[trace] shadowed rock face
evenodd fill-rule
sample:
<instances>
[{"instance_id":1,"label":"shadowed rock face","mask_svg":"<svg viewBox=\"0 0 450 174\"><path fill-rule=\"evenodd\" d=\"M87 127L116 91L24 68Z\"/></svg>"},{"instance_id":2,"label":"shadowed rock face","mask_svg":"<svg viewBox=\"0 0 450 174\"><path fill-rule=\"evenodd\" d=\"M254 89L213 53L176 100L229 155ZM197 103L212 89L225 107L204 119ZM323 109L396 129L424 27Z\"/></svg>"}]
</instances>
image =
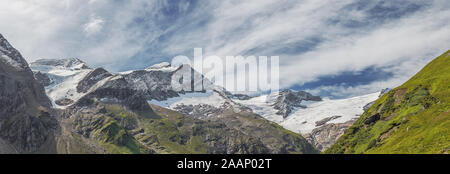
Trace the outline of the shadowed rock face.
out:
<instances>
[{"instance_id":1,"label":"shadowed rock face","mask_svg":"<svg viewBox=\"0 0 450 174\"><path fill-rule=\"evenodd\" d=\"M46 95L42 84L35 80L34 76L27 63L20 53L15 49L0 35L0 122L0 138L16 148L12 153L21 152L32 152L36 150L50 138L51 130L55 123L54 118L47 112L51 105L50 101Z\"/></svg>"},{"instance_id":2,"label":"shadowed rock face","mask_svg":"<svg viewBox=\"0 0 450 174\"><path fill-rule=\"evenodd\" d=\"M19 52L15 49L0 35L0 86L2 90L0 92L0 111L7 111L11 113L19 109L27 107L35 107L42 106L47 107L51 106L50 102L45 93L43 86L38 82L34 78L33 74L24 58L23 58Z\"/></svg>"},{"instance_id":3,"label":"shadowed rock face","mask_svg":"<svg viewBox=\"0 0 450 174\"><path fill-rule=\"evenodd\" d=\"M81 93L85 93L86 92L94 85L100 81L108 77L112 76L112 74L111 74L104 69L102 68L98 68L92 71L81 80L78 84L77 88L77 92Z\"/></svg>"},{"instance_id":4,"label":"shadowed rock face","mask_svg":"<svg viewBox=\"0 0 450 174\"><path fill-rule=\"evenodd\" d=\"M43 85L43 86L47 86L51 84L51 79L45 74L38 71L34 72L36 71L33 71L35 79Z\"/></svg>"}]
</instances>

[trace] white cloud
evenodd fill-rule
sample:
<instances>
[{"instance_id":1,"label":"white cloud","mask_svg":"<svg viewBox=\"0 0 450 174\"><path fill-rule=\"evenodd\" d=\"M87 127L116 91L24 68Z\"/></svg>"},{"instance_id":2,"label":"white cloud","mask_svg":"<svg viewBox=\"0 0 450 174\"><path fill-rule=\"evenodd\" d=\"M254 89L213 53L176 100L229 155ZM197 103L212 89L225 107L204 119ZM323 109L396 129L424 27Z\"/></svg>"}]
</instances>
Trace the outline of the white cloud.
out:
<instances>
[{"instance_id":1,"label":"white cloud","mask_svg":"<svg viewBox=\"0 0 450 174\"><path fill-rule=\"evenodd\" d=\"M89 36L97 33L101 31L103 27L104 23L104 21L103 19L99 17L93 16L88 23L84 24L84 25L83 29L85 33Z\"/></svg>"},{"instance_id":2,"label":"white cloud","mask_svg":"<svg viewBox=\"0 0 450 174\"><path fill-rule=\"evenodd\" d=\"M171 6L169 1L124 1L82 0L48 0L44 1L24 0L2 0L0 4L0 31L30 61L40 58L52 58L79 57L91 64L105 66L114 71L133 64L142 66L152 61L152 57L166 57L166 61L170 61L170 56L193 52L194 47L202 47L205 52L204 56L215 55L222 57L229 55L253 54L267 56L280 56L282 88L314 81L323 76L338 74L345 71L358 71L370 67L378 67L394 74L393 79L386 79L366 85L347 89L349 95L360 93L374 92L375 88L395 87L410 77L433 58L450 48L450 4L445 0L422 1L418 0L367 1L357 0L301 0L297 1L283 0L214 1L180 2L175 6ZM378 6L395 9L379 12L381 16L394 11L408 11L415 2L423 6L418 11L404 16L393 14L391 18L374 19L371 14L374 7ZM329 86L321 90L346 90L341 86ZM303 51L295 52L298 45L306 45ZM133 56L140 53L142 57L137 61L131 60ZM357 8L348 8L356 3ZM293 52L283 51L292 48Z\"/></svg>"},{"instance_id":3,"label":"white cloud","mask_svg":"<svg viewBox=\"0 0 450 174\"><path fill-rule=\"evenodd\" d=\"M387 87L394 87L399 85L407 80L431 60L449 49L450 49L450 22L450 10L440 11L432 8L428 10L403 19L394 21L386 24L368 33L351 35L352 36L337 37L323 43L316 49L295 57L296 61L287 61L291 64L284 66L284 77L291 77L295 76L297 78L286 78L282 80L285 86L289 86L293 84L299 84L315 80L317 77L347 71L357 71L372 66L380 67L387 66L393 66L386 71L394 73L394 77L388 83L374 82L371 87L377 86L377 89L367 89L365 85L357 88L364 88L368 91L372 91ZM300 69L308 73L298 73ZM379 84L387 85L383 87Z\"/></svg>"}]
</instances>

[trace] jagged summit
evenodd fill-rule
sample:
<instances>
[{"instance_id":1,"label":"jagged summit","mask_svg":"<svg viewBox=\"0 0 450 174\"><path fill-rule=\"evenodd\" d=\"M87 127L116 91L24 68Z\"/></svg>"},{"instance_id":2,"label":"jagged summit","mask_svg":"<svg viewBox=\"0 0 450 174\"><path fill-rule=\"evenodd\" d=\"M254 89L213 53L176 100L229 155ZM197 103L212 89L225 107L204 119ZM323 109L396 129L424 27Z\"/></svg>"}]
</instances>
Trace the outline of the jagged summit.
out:
<instances>
[{"instance_id":1,"label":"jagged summit","mask_svg":"<svg viewBox=\"0 0 450 174\"><path fill-rule=\"evenodd\" d=\"M102 68L91 69L82 60L75 58L69 59L41 59L31 63L30 66L36 77L46 88L47 93L54 103L55 107L64 108L74 104L85 96L91 93L100 93L100 95L107 94L104 100L117 100L131 94L138 93L143 99L148 100L164 101L171 98L178 97L187 93L196 93L189 91L181 91L175 90L173 85L172 80L176 74L183 74L183 72L191 71L195 74L190 78L199 77L202 79L199 83L189 84L180 84L183 89L187 86L201 87L205 90L199 93L215 90L213 84L199 73L189 66L185 65L174 67L167 62L160 63L152 66L144 70L135 70L114 74Z\"/></svg>"}]
</instances>

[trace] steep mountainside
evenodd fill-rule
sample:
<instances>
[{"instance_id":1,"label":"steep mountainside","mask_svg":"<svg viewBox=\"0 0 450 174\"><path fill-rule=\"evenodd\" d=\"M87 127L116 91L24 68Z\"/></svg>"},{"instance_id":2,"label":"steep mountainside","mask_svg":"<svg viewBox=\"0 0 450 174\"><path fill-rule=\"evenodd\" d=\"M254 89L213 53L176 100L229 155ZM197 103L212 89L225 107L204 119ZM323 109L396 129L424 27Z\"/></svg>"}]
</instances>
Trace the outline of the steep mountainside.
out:
<instances>
[{"instance_id":1,"label":"steep mountainside","mask_svg":"<svg viewBox=\"0 0 450 174\"><path fill-rule=\"evenodd\" d=\"M54 117L50 115L49 110L51 105L42 85L34 79L33 74L25 60L18 51L11 46L1 34L0 37L0 124L0 153L25 153L38 151L42 145L50 140L52 136L52 130L56 123Z\"/></svg>"},{"instance_id":2,"label":"steep mountainside","mask_svg":"<svg viewBox=\"0 0 450 174\"><path fill-rule=\"evenodd\" d=\"M338 142L326 151L328 153L449 153L450 149L450 50L434 60L426 66L417 74L404 84L390 91L384 95L378 100L350 127L348 132L337 141Z\"/></svg>"}]
</instances>

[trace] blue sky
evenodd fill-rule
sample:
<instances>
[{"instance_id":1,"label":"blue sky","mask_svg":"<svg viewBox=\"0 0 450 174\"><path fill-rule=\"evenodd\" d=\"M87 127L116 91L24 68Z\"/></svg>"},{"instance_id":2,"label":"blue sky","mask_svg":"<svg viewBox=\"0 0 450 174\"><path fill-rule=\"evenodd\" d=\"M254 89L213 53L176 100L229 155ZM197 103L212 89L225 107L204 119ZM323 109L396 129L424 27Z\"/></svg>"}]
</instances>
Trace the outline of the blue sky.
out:
<instances>
[{"instance_id":1,"label":"blue sky","mask_svg":"<svg viewBox=\"0 0 450 174\"><path fill-rule=\"evenodd\" d=\"M36 2L32 0L5 0L0 2L0 32L31 61L41 58L59 58L78 57L95 67L103 67L115 72L145 68L153 64L170 60L177 55L186 55L193 58L193 51L195 47L203 48L205 55L217 55L223 57L230 55L280 56L280 77L281 87L309 91L316 94L333 98L342 98L375 92L387 87L391 88L399 85L408 79L433 58L450 49L450 3L446 0L432 0L428 1L416 0L320 0L250 0L246 1L230 0L218 1L196 0L149 1L145 0L46 0Z\"/></svg>"}]
</instances>

